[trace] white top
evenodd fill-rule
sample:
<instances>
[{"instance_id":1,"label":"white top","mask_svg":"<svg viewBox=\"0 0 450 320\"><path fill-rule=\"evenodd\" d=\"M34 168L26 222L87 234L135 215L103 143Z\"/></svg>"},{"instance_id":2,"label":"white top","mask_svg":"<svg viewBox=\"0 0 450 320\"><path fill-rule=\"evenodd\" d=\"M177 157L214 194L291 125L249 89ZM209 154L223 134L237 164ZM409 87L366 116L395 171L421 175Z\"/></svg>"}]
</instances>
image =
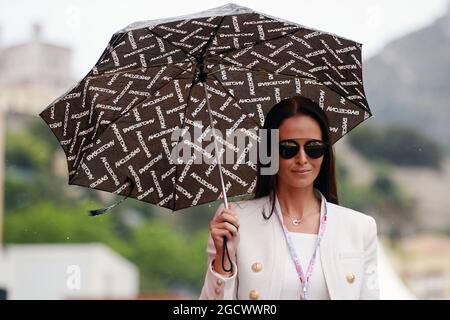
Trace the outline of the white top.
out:
<instances>
[{"instance_id":1,"label":"white top","mask_svg":"<svg viewBox=\"0 0 450 320\"><path fill-rule=\"evenodd\" d=\"M288 250L287 251L284 276L280 299L285 300L296 300L300 299L301 282L296 271L295 265ZM307 293L307 300L328 300L330 299L326 282L323 272L320 256L320 248L319 246L316 256L315 264ZM302 267L305 273L307 269L315 247L317 239L317 234L313 234L294 232L289 232L293 242Z\"/></svg>"}]
</instances>

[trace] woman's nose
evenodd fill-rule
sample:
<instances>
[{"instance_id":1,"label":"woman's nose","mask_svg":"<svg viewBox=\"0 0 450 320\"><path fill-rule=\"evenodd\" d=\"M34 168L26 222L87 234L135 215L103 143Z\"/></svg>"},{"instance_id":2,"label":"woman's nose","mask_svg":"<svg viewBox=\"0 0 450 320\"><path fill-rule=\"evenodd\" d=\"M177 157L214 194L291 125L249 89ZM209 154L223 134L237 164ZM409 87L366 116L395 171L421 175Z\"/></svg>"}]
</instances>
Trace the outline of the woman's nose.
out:
<instances>
[{"instance_id":1,"label":"woman's nose","mask_svg":"<svg viewBox=\"0 0 450 320\"><path fill-rule=\"evenodd\" d=\"M299 151L296 156L296 161L303 164L307 162L307 156L305 152L303 147L301 146Z\"/></svg>"}]
</instances>

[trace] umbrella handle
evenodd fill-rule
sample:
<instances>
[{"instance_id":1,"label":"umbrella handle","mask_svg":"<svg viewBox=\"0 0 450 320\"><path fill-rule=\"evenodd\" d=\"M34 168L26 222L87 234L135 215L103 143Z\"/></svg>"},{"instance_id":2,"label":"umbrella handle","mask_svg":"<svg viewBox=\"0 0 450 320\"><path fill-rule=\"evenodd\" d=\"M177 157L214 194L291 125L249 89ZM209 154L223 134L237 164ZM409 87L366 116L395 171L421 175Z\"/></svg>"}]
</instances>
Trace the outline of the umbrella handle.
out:
<instances>
[{"instance_id":1,"label":"umbrella handle","mask_svg":"<svg viewBox=\"0 0 450 320\"><path fill-rule=\"evenodd\" d=\"M222 268L225 272L229 272L233 273L233 268L232 261L230 257L229 252L227 245L227 239L224 235L223 239L224 241L224 245L222 255ZM228 261L230 262L230 267L229 269L225 268L224 262L225 258L225 253L226 253Z\"/></svg>"}]
</instances>

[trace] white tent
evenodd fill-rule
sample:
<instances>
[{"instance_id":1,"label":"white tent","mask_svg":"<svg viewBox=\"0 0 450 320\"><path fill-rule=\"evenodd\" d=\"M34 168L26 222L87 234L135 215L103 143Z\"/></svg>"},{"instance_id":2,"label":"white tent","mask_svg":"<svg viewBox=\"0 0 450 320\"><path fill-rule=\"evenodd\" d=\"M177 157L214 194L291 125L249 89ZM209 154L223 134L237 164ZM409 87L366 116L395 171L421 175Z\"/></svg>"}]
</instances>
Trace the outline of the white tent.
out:
<instances>
[{"instance_id":1,"label":"white tent","mask_svg":"<svg viewBox=\"0 0 450 320\"><path fill-rule=\"evenodd\" d=\"M380 299L385 300L406 300L417 299L404 284L396 273L391 264L384 250L381 242L379 242L378 249L378 271L380 290Z\"/></svg>"},{"instance_id":2,"label":"white tent","mask_svg":"<svg viewBox=\"0 0 450 320\"><path fill-rule=\"evenodd\" d=\"M93 244L41 244L9 245L0 251L0 288L6 291L9 300L22 299L30 300L37 299L74 299L131 298L135 298L139 292L139 277L137 267L105 245L92 243Z\"/></svg>"}]
</instances>

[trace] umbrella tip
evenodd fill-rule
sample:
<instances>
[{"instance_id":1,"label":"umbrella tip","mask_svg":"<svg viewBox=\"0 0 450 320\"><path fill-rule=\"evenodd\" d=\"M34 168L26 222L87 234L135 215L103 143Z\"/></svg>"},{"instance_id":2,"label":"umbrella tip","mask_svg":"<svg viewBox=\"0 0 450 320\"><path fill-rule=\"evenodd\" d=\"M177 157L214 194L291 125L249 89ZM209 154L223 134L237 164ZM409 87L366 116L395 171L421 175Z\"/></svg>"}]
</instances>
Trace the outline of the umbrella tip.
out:
<instances>
[{"instance_id":1,"label":"umbrella tip","mask_svg":"<svg viewBox=\"0 0 450 320\"><path fill-rule=\"evenodd\" d=\"M89 210L88 213L89 216L95 216L100 215L104 213L109 209L107 208L103 208L101 209L93 210Z\"/></svg>"}]
</instances>

